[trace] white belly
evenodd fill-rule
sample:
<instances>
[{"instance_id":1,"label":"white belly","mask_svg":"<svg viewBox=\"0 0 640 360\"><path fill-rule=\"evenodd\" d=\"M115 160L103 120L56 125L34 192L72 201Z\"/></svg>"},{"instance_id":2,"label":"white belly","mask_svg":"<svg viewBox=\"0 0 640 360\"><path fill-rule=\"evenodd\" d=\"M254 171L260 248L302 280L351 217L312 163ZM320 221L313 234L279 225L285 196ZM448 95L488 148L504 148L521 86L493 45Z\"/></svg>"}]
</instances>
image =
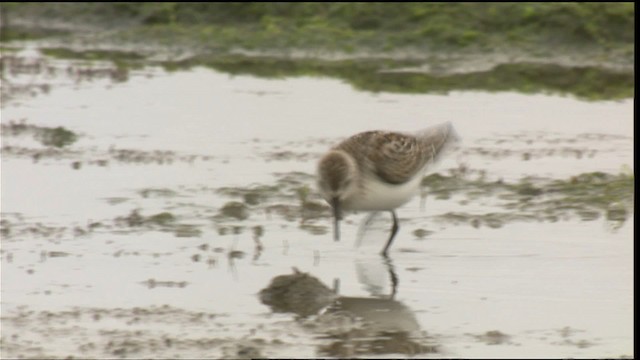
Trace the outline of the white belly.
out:
<instances>
[{"instance_id":1,"label":"white belly","mask_svg":"<svg viewBox=\"0 0 640 360\"><path fill-rule=\"evenodd\" d=\"M374 211L391 210L403 205L411 199L418 191L422 176L415 176L415 178L406 183L398 185L394 185L381 182L373 178L367 178L363 179L364 183L361 189L360 189L347 198L343 200L343 208L350 210L357 210Z\"/></svg>"}]
</instances>

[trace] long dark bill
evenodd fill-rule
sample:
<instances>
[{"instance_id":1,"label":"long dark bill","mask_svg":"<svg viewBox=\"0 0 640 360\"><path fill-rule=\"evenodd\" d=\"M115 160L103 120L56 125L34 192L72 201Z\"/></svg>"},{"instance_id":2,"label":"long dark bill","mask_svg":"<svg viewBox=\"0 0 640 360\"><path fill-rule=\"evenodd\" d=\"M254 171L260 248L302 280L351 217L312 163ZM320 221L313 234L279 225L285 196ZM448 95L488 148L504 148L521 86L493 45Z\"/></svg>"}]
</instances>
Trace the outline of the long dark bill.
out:
<instances>
[{"instance_id":1,"label":"long dark bill","mask_svg":"<svg viewBox=\"0 0 640 360\"><path fill-rule=\"evenodd\" d=\"M334 221L334 238L335 242L340 240L340 235L339 222L341 219L341 213L340 202L338 197L334 197L331 202L331 205L333 209Z\"/></svg>"}]
</instances>

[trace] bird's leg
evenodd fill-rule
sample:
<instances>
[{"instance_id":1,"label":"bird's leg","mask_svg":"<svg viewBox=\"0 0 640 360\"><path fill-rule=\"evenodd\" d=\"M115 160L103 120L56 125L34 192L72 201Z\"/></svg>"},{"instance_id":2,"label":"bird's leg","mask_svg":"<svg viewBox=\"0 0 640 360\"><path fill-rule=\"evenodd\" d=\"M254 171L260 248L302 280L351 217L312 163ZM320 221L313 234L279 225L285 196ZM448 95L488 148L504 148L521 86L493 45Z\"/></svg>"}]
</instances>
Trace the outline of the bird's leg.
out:
<instances>
[{"instance_id":1,"label":"bird's leg","mask_svg":"<svg viewBox=\"0 0 640 360\"><path fill-rule=\"evenodd\" d=\"M397 292L397 289L399 281L398 277L395 271L392 259L385 254L382 255L384 263L387 267L390 276L391 284L391 293L389 296L390 299L393 300Z\"/></svg>"},{"instance_id":2,"label":"bird's leg","mask_svg":"<svg viewBox=\"0 0 640 360\"><path fill-rule=\"evenodd\" d=\"M392 217L393 221L393 224L391 229L391 233L386 245L381 253L382 255L387 256L387 252L393 241L396 234L397 234L399 227L397 217L395 213L395 211L391 210Z\"/></svg>"}]
</instances>

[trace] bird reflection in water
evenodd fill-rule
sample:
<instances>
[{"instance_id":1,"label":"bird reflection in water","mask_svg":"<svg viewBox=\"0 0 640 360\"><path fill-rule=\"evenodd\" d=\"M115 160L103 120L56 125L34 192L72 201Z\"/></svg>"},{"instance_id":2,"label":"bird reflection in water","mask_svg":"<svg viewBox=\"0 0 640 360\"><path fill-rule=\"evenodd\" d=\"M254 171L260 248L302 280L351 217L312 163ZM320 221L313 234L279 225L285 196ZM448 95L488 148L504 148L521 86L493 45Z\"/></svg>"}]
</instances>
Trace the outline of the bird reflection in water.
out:
<instances>
[{"instance_id":1,"label":"bird reflection in water","mask_svg":"<svg viewBox=\"0 0 640 360\"><path fill-rule=\"evenodd\" d=\"M319 347L318 351L322 356L349 357L359 355L399 354L410 355L438 352L437 345L421 331L419 324L412 310L396 299L398 280L391 259L386 257L378 257L378 263L386 267L391 290L385 294L379 292L380 286L376 287L371 297L352 297L339 295L336 289L331 289L309 273L304 273L295 268L292 274L276 276L265 289L261 290L259 296L262 303L268 306L275 312L287 312L297 314L297 319L305 328L317 333L328 342ZM360 263L360 268L367 263Z\"/></svg>"}]
</instances>

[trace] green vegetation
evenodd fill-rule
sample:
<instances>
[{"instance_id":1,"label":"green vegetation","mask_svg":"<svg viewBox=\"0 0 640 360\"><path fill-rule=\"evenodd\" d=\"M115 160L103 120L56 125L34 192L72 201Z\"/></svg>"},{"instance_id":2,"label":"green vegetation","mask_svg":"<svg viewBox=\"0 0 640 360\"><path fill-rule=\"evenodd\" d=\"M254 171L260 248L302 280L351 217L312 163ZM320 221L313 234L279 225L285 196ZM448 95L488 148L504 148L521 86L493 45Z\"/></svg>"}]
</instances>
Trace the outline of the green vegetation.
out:
<instances>
[{"instance_id":1,"label":"green vegetation","mask_svg":"<svg viewBox=\"0 0 640 360\"><path fill-rule=\"evenodd\" d=\"M472 170L464 173L453 172L449 175L435 173L424 178L422 184L428 199L458 201L462 211L441 214L436 217L443 221L480 227L499 228L512 222L525 221L555 222L576 219L584 221L604 220L614 228L620 227L632 216L634 209L634 174L630 171L624 171L619 174L597 172L585 173L564 179L523 178L516 182L492 181L486 179L486 175L474 176ZM233 201L226 204L220 211L226 218L246 219L251 211L260 211L279 216L288 221L300 221L300 228L314 234L322 234L329 231L326 220L331 216L330 207L313 192L302 190L314 181L308 173L282 173L277 181L282 191L262 193L262 201L256 206L248 206L244 203ZM270 185L255 185L249 188L222 188L216 192L227 197L238 198L255 189L270 189ZM470 203L481 204L488 200L492 205L483 212L464 212L465 206ZM432 233L428 230L418 229L413 234L419 239L426 238ZM306 199L300 207L292 204L301 202L301 198ZM293 195L284 194L297 193L297 198Z\"/></svg>"},{"instance_id":2,"label":"green vegetation","mask_svg":"<svg viewBox=\"0 0 640 360\"><path fill-rule=\"evenodd\" d=\"M524 178L518 183L507 183L500 181L490 182L483 179L470 179L466 177L434 174L424 178L422 183L427 189L427 194L439 198L448 198L452 195L459 194L475 201L482 197L497 197L503 201L498 205L506 211L494 212L483 214L449 213L439 216L443 220L458 223L469 223L476 227L483 224L490 227L500 227L506 222L523 220L556 221L577 215L582 221L590 221L603 217L617 226L621 226L633 211L634 185L634 174L623 173L616 175L600 172L593 172L577 175L565 180L536 180Z\"/></svg>"},{"instance_id":3,"label":"green vegetation","mask_svg":"<svg viewBox=\"0 0 640 360\"><path fill-rule=\"evenodd\" d=\"M178 2L148 3L127 2L123 3L86 3L6 3L2 5L5 21L17 17L41 18L89 23L105 26L135 26L153 30L173 32L179 36L182 28L188 26L191 33L205 35L216 41L251 48L260 47L261 42L270 47L276 46L295 47L302 46L343 48L365 45L386 49L408 46L492 46L500 42L517 44L538 43L597 45L601 46L634 45L634 3L451 3L441 2L375 3L339 2L320 3L244 2L203 3Z\"/></svg>"},{"instance_id":4,"label":"green vegetation","mask_svg":"<svg viewBox=\"0 0 640 360\"><path fill-rule=\"evenodd\" d=\"M131 45L140 44L185 50L196 55L186 59L161 63L169 71L204 65L229 74L247 74L264 77L325 76L342 79L360 90L413 93L443 93L464 90L570 94L585 100L612 100L633 98L635 90L633 71L634 53L634 3L364 3L342 2L320 3L179 3L85 3L2 3L2 40L6 41L61 33L57 31L43 31L47 24L57 21L79 29L91 28L88 32L78 30L80 38L92 32L99 37L94 41L79 40L84 51L72 50L60 46L42 49L46 55L67 59L112 60L117 66L116 75L146 64L142 53L117 50L117 44ZM262 55L243 56L230 54L237 49L253 50ZM29 28L13 26L16 19L31 20ZM62 38L72 43L74 32L67 29ZM511 59L495 60L490 54L516 56ZM343 54L335 58L320 56L324 54ZM248 203L259 201L249 195ZM101 44L91 49L91 43Z\"/></svg>"}]
</instances>

